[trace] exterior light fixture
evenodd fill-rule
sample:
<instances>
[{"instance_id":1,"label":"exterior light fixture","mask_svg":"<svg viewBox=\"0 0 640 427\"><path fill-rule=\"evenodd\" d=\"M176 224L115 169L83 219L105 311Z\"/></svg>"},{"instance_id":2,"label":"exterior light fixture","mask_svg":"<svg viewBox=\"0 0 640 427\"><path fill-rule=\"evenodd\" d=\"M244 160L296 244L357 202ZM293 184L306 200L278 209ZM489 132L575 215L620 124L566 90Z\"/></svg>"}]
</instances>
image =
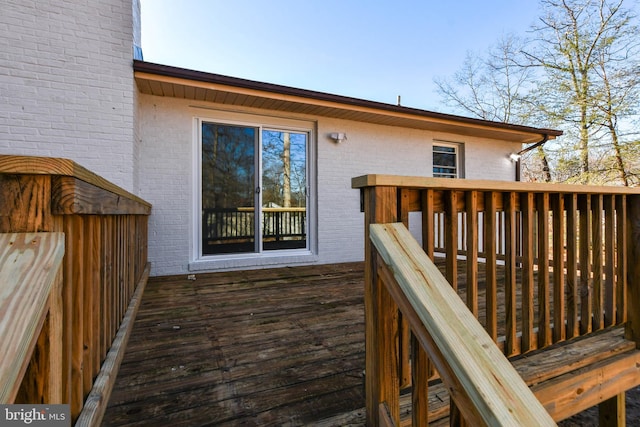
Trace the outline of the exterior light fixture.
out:
<instances>
[{"instance_id":1,"label":"exterior light fixture","mask_svg":"<svg viewBox=\"0 0 640 427\"><path fill-rule=\"evenodd\" d=\"M513 153L509 155L510 160L514 162L520 161L521 155L517 153Z\"/></svg>"},{"instance_id":2,"label":"exterior light fixture","mask_svg":"<svg viewBox=\"0 0 640 427\"><path fill-rule=\"evenodd\" d=\"M333 139L336 144L338 144L347 139L347 135L344 133L332 133L329 135L331 139Z\"/></svg>"}]
</instances>

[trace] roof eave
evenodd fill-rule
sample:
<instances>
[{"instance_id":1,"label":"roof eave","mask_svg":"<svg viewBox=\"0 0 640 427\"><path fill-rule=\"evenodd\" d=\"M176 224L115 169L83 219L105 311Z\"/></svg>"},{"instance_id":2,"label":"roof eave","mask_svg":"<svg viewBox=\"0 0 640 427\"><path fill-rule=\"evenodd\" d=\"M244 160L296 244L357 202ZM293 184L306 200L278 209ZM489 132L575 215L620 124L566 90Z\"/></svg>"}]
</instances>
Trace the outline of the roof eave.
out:
<instances>
[{"instance_id":1,"label":"roof eave","mask_svg":"<svg viewBox=\"0 0 640 427\"><path fill-rule=\"evenodd\" d=\"M283 111L298 112L375 123L430 130L501 139L519 143L530 143L537 142L543 138L552 139L563 134L560 130L547 129L482 120L355 98L210 73L135 60L133 65L137 83L141 92L156 95L192 99L198 101L212 101L245 106L262 105Z\"/></svg>"}]
</instances>

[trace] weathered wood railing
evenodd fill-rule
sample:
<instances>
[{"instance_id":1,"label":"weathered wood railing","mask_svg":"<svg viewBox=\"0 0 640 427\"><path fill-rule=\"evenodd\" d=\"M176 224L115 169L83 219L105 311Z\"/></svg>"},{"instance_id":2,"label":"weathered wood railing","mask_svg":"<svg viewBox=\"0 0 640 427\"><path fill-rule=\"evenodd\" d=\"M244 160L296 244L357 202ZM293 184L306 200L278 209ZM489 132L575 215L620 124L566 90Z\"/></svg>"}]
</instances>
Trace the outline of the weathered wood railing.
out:
<instances>
[{"instance_id":1,"label":"weathered wood railing","mask_svg":"<svg viewBox=\"0 0 640 427\"><path fill-rule=\"evenodd\" d=\"M427 255L434 257L439 246L445 260L445 278L506 355L510 357L624 323L626 337L640 344L640 189L520 183L368 175L353 179L352 187L361 189L365 218L365 256L366 268L365 311L373 314L377 303L370 295L376 284L377 267L369 240L369 224L403 222L420 239ZM398 374L400 387L408 387L412 384L410 356L410 329L403 319L397 332L400 337L399 353L401 368ZM367 376L367 408L377 408L378 403L376 380ZM377 345L374 325L368 319L366 328L367 352L374 352ZM376 362L367 359L367 372L376 372ZM377 415L367 415L377 421Z\"/></svg>"},{"instance_id":2,"label":"weathered wood railing","mask_svg":"<svg viewBox=\"0 0 640 427\"><path fill-rule=\"evenodd\" d=\"M147 258L147 222L151 207L148 203L116 186L69 160L34 157L0 155L0 233L63 232L65 237L65 254L62 263L62 278L61 293L62 315L60 367L61 371L61 399L51 402L43 393L48 380L40 375L41 356L48 353L46 348L36 349L16 401L27 403L69 403L75 425L98 425L104 412L137 307L149 273Z\"/></svg>"},{"instance_id":3,"label":"weathered wood railing","mask_svg":"<svg viewBox=\"0 0 640 427\"><path fill-rule=\"evenodd\" d=\"M456 405L469 425L536 426L555 425L550 416L471 312L459 298L438 269L421 248L402 223L388 224L371 224L370 233L376 255L377 277L378 330L382 332L378 353L380 373L371 373L379 377L397 377L394 361L399 357L398 348L390 337L394 337L394 319L399 311L410 327L415 337L413 349L414 370L424 374L414 376L414 402L412 410L413 425L423 425L427 419L427 396L419 394L428 390L428 361L435 365L449 393L455 397ZM379 400L384 403L379 412L383 424L400 425L399 392L391 387L382 387ZM399 384L397 379L390 384Z\"/></svg>"}]
</instances>

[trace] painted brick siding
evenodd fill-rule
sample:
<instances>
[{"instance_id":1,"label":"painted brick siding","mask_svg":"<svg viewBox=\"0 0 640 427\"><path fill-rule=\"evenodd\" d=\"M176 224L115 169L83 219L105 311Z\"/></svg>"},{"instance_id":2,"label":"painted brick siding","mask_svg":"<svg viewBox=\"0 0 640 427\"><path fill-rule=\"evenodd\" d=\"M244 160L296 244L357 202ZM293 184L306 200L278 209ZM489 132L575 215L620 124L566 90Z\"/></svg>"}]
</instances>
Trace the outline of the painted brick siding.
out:
<instances>
[{"instance_id":1,"label":"painted brick siding","mask_svg":"<svg viewBox=\"0 0 640 427\"><path fill-rule=\"evenodd\" d=\"M431 176L432 168L432 144L435 139L464 143L467 178L514 180L514 166L508 159L508 154L518 148L517 144L415 130L334 119L285 115L315 124L317 189L318 241L318 255L306 262L336 263L362 260L364 255L364 215L360 212L359 191L351 188L351 178L368 173ZM154 205L150 221L149 256L152 263L152 275L184 274L193 271L192 254L193 239L194 117L213 118L223 115L226 120L233 113L216 111L227 109L223 106L203 105L208 108L192 108L193 101L151 96L140 94L140 195ZM197 271L239 268L254 268L267 265L290 264L305 262L298 259L264 258L243 264L231 259L198 267ZM347 140L337 145L328 135L333 132L346 132ZM261 110L244 110L249 113L264 114ZM237 115L239 121L247 121L246 117Z\"/></svg>"},{"instance_id":2,"label":"painted brick siding","mask_svg":"<svg viewBox=\"0 0 640 427\"><path fill-rule=\"evenodd\" d=\"M136 90L133 79L132 63L133 27L132 0L79 1L75 0L0 0L0 91L3 101L0 105L0 153L62 157L70 158L126 189L135 192L134 94Z\"/></svg>"},{"instance_id":3,"label":"painted brick siding","mask_svg":"<svg viewBox=\"0 0 640 427\"><path fill-rule=\"evenodd\" d=\"M140 196L153 205L152 213L149 219L149 241L148 250L153 275L166 275L186 273L190 255L192 220L192 172L193 116L183 102L172 98L153 97L139 94L140 110L139 114L141 126L140 161Z\"/></svg>"}]
</instances>

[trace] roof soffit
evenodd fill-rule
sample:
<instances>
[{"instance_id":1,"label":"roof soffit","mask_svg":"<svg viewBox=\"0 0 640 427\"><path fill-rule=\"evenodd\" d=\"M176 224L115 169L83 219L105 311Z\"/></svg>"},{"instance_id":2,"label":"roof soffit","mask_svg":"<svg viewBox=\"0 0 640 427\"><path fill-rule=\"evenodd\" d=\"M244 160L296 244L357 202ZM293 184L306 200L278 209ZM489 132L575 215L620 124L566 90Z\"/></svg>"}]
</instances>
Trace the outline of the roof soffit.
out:
<instances>
[{"instance_id":1,"label":"roof soffit","mask_svg":"<svg viewBox=\"0 0 640 427\"><path fill-rule=\"evenodd\" d=\"M179 98L202 102L253 108L292 113L335 118L384 125L433 131L461 135L503 140L521 144L539 142L546 133L551 140L562 133L560 131L497 123L435 113L321 93L327 98L336 98L337 100L306 96L315 92L283 87L297 93L293 94L217 82L196 80L187 78L163 75L137 70L134 75L137 86L141 93L158 96ZM268 88L280 86L264 84ZM237 78L241 82L255 83ZM255 81L256 86L261 85Z\"/></svg>"}]
</instances>

